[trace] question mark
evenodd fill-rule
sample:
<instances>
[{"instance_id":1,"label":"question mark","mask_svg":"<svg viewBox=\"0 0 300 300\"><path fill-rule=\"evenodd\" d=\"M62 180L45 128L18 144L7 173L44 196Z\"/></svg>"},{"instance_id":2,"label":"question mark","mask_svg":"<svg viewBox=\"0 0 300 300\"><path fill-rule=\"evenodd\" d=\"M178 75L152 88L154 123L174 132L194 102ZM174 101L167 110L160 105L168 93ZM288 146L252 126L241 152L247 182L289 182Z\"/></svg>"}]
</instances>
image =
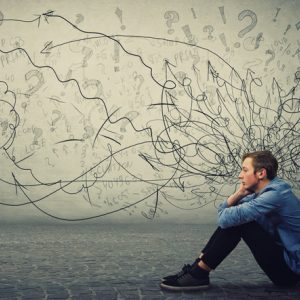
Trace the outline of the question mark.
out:
<instances>
[{"instance_id":1,"label":"question mark","mask_svg":"<svg viewBox=\"0 0 300 300\"><path fill-rule=\"evenodd\" d=\"M178 22L179 20L179 16L177 12L175 11L167 11L166 13L165 11L164 18L167 19L167 23L166 21L167 26L171 29L168 30L168 34L170 34L174 33L174 29L171 28L172 24Z\"/></svg>"},{"instance_id":2,"label":"question mark","mask_svg":"<svg viewBox=\"0 0 300 300\"><path fill-rule=\"evenodd\" d=\"M277 64L277 66L280 71L284 71L285 67L285 64L283 64L280 68L280 62L278 59Z\"/></svg>"},{"instance_id":3,"label":"question mark","mask_svg":"<svg viewBox=\"0 0 300 300\"><path fill-rule=\"evenodd\" d=\"M84 16L81 14L76 14L77 19L76 19L75 23L78 24L80 23L84 20Z\"/></svg>"},{"instance_id":4,"label":"question mark","mask_svg":"<svg viewBox=\"0 0 300 300\"><path fill-rule=\"evenodd\" d=\"M57 115L57 117L53 120L52 121L52 126L53 126L55 126L56 123L61 119L62 115L62 113L58 110L53 110L52 113L52 115ZM51 129L51 131L54 131L54 128L52 127Z\"/></svg>"},{"instance_id":5,"label":"question mark","mask_svg":"<svg viewBox=\"0 0 300 300\"><path fill-rule=\"evenodd\" d=\"M270 58L266 61L265 66L267 67L269 63L273 60L274 60L275 56L275 54L273 50L268 49L268 50L265 51L265 54L270 54L271 56L271 58ZM266 68L265 69L266 71Z\"/></svg>"},{"instance_id":6,"label":"question mark","mask_svg":"<svg viewBox=\"0 0 300 300\"><path fill-rule=\"evenodd\" d=\"M34 136L34 140L32 144L34 145L38 145L38 139L42 136L43 132L44 131L40 128L36 128L36 127L32 129Z\"/></svg>"},{"instance_id":7,"label":"question mark","mask_svg":"<svg viewBox=\"0 0 300 300\"><path fill-rule=\"evenodd\" d=\"M87 139L93 136L94 132L94 128L91 126L86 126L85 128L84 126L85 134L83 135L83 139Z\"/></svg>"},{"instance_id":8,"label":"question mark","mask_svg":"<svg viewBox=\"0 0 300 300\"><path fill-rule=\"evenodd\" d=\"M136 71L135 73L134 71L134 80L137 81L138 79L139 83L137 87L137 92L135 93L139 94L140 93L140 89L144 81L144 77L141 75L137 75Z\"/></svg>"},{"instance_id":9,"label":"question mark","mask_svg":"<svg viewBox=\"0 0 300 300\"><path fill-rule=\"evenodd\" d=\"M30 86L29 90L25 93L27 98L28 97L29 97L33 94L39 90L44 83L44 79L43 75L40 71L36 70L31 70L25 74L25 80L27 81L33 77L36 77L38 81L35 85L36 86L28 85Z\"/></svg>"},{"instance_id":10,"label":"question mark","mask_svg":"<svg viewBox=\"0 0 300 300\"><path fill-rule=\"evenodd\" d=\"M8 123L8 121L2 121L1 124L1 128L2 126L4 133L6 131L9 126Z\"/></svg>"},{"instance_id":11,"label":"question mark","mask_svg":"<svg viewBox=\"0 0 300 300\"><path fill-rule=\"evenodd\" d=\"M125 120L124 120L120 130L122 131L120 132L126 132L126 128L125 128L129 121L127 119L129 119L131 121L136 118L138 117L139 113L136 111L131 111L127 113L126 113L124 117L128 118Z\"/></svg>"},{"instance_id":12,"label":"question mark","mask_svg":"<svg viewBox=\"0 0 300 300\"><path fill-rule=\"evenodd\" d=\"M0 119L0 124L2 128L2 136L0 140L0 149L4 148L7 144L11 140L12 136L8 129L14 129L10 126L13 124L8 124L10 123L6 120L4 121ZM4 138L4 142L3 140Z\"/></svg>"},{"instance_id":13,"label":"question mark","mask_svg":"<svg viewBox=\"0 0 300 300\"><path fill-rule=\"evenodd\" d=\"M246 17L250 17L251 19L251 23L246 27L238 33L238 35L241 39L242 38L256 26L257 22L257 14L250 10L243 10L238 16L239 21L241 21Z\"/></svg>"},{"instance_id":14,"label":"question mark","mask_svg":"<svg viewBox=\"0 0 300 300\"><path fill-rule=\"evenodd\" d=\"M213 39L213 36L210 34L214 31L214 27L210 25L208 25L203 28L203 32L208 32L209 34L208 38L209 40Z\"/></svg>"}]
</instances>

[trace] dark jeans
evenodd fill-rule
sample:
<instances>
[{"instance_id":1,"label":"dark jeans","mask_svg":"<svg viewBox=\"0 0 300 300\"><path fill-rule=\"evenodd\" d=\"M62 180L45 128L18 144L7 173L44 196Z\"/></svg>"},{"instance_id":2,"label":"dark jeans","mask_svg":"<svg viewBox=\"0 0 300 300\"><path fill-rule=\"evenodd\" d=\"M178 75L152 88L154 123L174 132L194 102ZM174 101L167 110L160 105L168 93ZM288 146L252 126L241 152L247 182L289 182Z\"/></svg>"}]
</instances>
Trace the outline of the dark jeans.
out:
<instances>
[{"instance_id":1,"label":"dark jeans","mask_svg":"<svg viewBox=\"0 0 300 300\"><path fill-rule=\"evenodd\" d=\"M218 227L202 251L203 255L201 259L205 263L212 269L215 269L237 245L242 238L250 249L257 263L275 285L284 286L288 286L295 285L300 280L300 276L291 271L287 265L284 258L282 246L275 242L274 238L268 233L256 222L252 222L241 225L224 229Z\"/></svg>"}]
</instances>

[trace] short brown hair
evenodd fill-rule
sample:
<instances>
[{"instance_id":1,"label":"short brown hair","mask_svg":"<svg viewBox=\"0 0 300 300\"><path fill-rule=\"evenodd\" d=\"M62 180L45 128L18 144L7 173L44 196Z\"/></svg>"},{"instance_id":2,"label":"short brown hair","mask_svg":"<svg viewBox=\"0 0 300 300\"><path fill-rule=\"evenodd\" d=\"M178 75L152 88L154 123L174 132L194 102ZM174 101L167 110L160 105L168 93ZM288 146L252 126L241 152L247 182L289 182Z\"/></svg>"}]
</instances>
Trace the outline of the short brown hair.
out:
<instances>
[{"instance_id":1,"label":"short brown hair","mask_svg":"<svg viewBox=\"0 0 300 300\"><path fill-rule=\"evenodd\" d=\"M266 151L257 151L249 153L244 154L242 158L242 162L243 161L247 158L252 158L253 162L254 172L258 172L257 171L262 169L262 168L266 169L267 177L270 181L271 180L277 176L278 164L277 160L270 151L264 150Z\"/></svg>"}]
</instances>

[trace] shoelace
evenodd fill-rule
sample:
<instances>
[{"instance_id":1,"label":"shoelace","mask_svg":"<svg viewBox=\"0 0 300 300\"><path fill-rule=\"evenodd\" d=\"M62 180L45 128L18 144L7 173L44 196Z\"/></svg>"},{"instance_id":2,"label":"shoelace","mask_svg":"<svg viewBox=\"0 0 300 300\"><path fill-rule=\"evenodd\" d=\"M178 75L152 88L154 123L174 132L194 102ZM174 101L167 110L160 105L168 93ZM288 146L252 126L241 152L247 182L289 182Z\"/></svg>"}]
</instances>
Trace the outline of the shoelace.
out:
<instances>
[{"instance_id":1,"label":"shoelace","mask_svg":"<svg viewBox=\"0 0 300 300\"><path fill-rule=\"evenodd\" d=\"M180 272L176 274L178 278L183 276L184 275L191 269L191 265L189 264L185 264Z\"/></svg>"}]
</instances>

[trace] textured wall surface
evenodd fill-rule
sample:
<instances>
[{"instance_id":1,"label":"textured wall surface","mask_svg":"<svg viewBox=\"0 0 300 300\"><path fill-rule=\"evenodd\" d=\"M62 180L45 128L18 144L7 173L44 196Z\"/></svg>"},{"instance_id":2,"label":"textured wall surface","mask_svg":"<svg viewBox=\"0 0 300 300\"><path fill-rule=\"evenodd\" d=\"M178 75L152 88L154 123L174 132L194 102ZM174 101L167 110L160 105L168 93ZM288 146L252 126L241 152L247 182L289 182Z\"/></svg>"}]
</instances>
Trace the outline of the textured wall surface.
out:
<instances>
[{"instance_id":1,"label":"textured wall surface","mask_svg":"<svg viewBox=\"0 0 300 300\"><path fill-rule=\"evenodd\" d=\"M300 5L299 1L208 1L203 0L169 1L16 1L0 0L0 220L10 221L63 219L68 220L109 220L134 222L154 219L164 221L191 222L210 222L215 220L216 206L235 189L240 168L240 157L244 152L262 149L272 150L280 162L279 176L286 178L299 193L299 157Z\"/></svg>"}]
</instances>

